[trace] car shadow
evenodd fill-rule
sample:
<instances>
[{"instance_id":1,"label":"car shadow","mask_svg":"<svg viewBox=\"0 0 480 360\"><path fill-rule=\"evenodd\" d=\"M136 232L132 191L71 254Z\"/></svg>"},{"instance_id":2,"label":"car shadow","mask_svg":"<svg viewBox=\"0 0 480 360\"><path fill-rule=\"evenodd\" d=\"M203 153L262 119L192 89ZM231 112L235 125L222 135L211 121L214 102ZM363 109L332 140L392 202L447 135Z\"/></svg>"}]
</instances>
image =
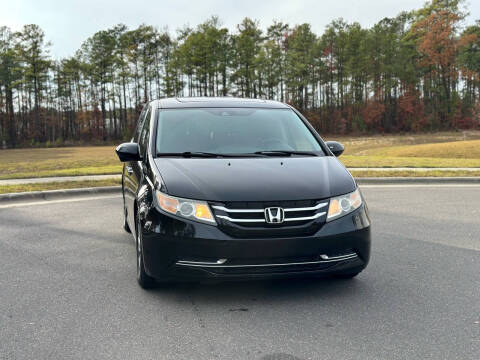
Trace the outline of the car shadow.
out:
<instances>
[{"instance_id":1,"label":"car shadow","mask_svg":"<svg viewBox=\"0 0 480 360\"><path fill-rule=\"evenodd\" d=\"M358 299L355 295L362 294L368 296L371 292L369 283L360 276L354 279L337 279L329 277L317 278L302 278L286 279L243 281L213 283L181 283L169 285L161 285L149 291L150 296L157 297L163 301L183 299L188 298L193 303L204 306L214 305L219 306L225 306L230 312L244 312L249 311L249 306L256 304L279 304L294 301L306 301L310 300L331 302L348 299Z\"/></svg>"}]
</instances>

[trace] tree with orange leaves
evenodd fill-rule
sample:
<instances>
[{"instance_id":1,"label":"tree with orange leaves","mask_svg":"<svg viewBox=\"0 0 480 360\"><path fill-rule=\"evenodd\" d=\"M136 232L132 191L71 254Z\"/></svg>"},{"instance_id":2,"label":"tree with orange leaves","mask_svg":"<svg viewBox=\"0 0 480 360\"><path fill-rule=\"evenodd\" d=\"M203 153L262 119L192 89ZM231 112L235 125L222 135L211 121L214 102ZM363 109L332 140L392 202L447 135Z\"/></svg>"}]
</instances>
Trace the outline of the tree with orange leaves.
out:
<instances>
[{"instance_id":1,"label":"tree with orange leaves","mask_svg":"<svg viewBox=\"0 0 480 360\"><path fill-rule=\"evenodd\" d=\"M460 50L474 39L470 36L457 36L460 22L465 16L458 8L459 1L434 0L430 5L424 8L418 13L419 21L413 25L412 32L418 39L417 47L421 57L419 64L424 70L422 82L423 96L433 115L432 119L438 119L441 124L431 124L446 128L451 125L457 100L456 92L458 81L457 57Z\"/></svg>"}]
</instances>

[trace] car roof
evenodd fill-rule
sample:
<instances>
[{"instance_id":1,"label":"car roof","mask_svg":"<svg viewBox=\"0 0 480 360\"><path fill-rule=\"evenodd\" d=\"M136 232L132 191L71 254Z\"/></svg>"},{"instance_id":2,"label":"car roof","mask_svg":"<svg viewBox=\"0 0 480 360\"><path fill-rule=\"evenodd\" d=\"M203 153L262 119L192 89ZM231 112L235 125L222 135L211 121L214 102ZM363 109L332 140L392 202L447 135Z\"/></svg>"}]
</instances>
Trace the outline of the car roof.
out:
<instances>
[{"instance_id":1,"label":"car roof","mask_svg":"<svg viewBox=\"0 0 480 360\"><path fill-rule=\"evenodd\" d=\"M158 108L166 109L175 108L220 108L224 107L245 108L261 108L284 109L290 108L289 106L283 103L276 101L259 99L228 97L178 97L174 98L167 98L154 101L157 102Z\"/></svg>"}]
</instances>

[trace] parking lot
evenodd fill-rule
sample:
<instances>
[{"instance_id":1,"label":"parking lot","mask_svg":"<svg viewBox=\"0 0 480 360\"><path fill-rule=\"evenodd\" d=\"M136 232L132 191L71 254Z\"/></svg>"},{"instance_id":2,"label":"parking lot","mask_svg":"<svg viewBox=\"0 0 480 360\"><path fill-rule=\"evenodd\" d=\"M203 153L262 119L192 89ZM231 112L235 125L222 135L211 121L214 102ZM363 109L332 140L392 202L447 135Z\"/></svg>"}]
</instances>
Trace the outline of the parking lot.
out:
<instances>
[{"instance_id":1,"label":"parking lot","mask_svg":"<svg viewBox=\"0 0 480 360\"><path fill-rule=\"evenodd\" d=\"M135 248L131 235L122 231L121 195L107 195L24 204L0 204L0 359L279 359L480 359L480 185L416 185L368 185L362 187L372 218L372 258L369 267L354 280L313 279L211 284L179 284L144 292L137 284L135 278Z\"/></svg>"}]
</instances>

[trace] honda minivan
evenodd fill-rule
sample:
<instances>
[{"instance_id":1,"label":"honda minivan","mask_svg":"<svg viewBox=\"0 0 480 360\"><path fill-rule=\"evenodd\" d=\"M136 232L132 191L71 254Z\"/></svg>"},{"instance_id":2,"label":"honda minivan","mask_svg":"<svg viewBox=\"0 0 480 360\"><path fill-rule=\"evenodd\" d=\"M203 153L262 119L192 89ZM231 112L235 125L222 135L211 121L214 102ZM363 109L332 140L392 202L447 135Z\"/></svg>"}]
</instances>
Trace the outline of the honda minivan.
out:
<instances>
[{"instance_id":1,"label":"honda minivan","mask_svg":"<svg viewBox=\"0 0 480 360\"><path fill-rule=\"evenodd\" d=\"M117 146L116 153L124 164L122 180L124 229L132 233L136 244L137 280L144 289L163 282L181 281L237 280L331 275L351 279L367 266L370 254L370 220L365 200L353 177L337 158L344 150L339 142L325 142L300 112L286 104L274 101L232 98L170 98L149 102L141 113L132 141Z\"/></svg>"}]
</instances>

